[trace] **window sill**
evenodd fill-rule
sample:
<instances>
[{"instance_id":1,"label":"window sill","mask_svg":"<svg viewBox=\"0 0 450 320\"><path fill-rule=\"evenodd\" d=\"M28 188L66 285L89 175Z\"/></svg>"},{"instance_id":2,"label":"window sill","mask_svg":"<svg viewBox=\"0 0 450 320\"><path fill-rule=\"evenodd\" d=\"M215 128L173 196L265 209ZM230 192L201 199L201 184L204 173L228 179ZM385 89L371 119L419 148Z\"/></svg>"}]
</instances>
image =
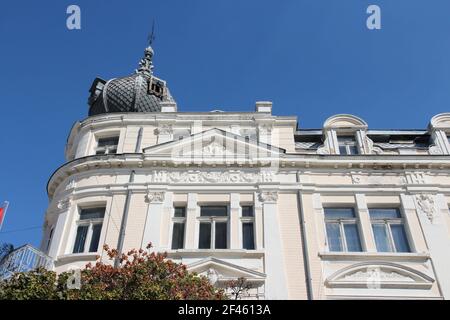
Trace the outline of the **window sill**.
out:
<instances>
[{"instance_id":1,"label":"window sill","mask_svg":"<svg viewBox=\"0 0 450 320\"><path fill-rule=\"evenodd\" d=\"M374 252L321 252L317 255L323 260L330 261L337 260L341 261L345 260L354 261L375 261L379 260L390 261L402 261L421 262L425 262L430 259L430 255L427 253L396 253Z\"/></svg>"},{"instance_id":2,"label":"window sill","mask_svg":"<svg viewBox=\"0 0 450 320\"><path fill-rule=\"evenodd\" d=\"M179 249L177 250L168 250L166 251L169 258L184 257L182 258L191 257L200 257L204 256L221 257L251 257L258 258L263 257L265 251L261 250L256 250L234 249Z\"/></svg>"},{"instance_id":3,"label":"window sill","mask_svg":"<svg viewBox=\"0 0 450 320\"><path fill-rule=\"evenodd\" d=\"M56 263L61 264L82 261L90 262L91 261L96 261L99 254L98 252L92 252L90 253L79 253L67 254L58 256L55 262Z\"/></svg>"}]
</instances>

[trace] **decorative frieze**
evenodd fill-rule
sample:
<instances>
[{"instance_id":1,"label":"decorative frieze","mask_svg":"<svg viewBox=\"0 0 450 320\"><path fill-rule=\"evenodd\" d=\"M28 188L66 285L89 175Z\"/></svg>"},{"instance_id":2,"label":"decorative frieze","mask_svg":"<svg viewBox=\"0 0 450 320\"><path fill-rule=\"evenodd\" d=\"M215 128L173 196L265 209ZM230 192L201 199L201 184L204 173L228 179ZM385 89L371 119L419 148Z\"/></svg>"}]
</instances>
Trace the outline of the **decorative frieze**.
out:
<instances>
[{"instance_id":1,"label":"decorative frieze","mask_svg":"<svg viewBox=\"0 0 450 320\"><path fill-rule=\"evenodd\" d=\"M361 172L352 172L350 175L352 180L352 184L383 185L395 185L418 184L425 184L429 183L428 175L424 172L407 172L403 175L381 174L365 174Z\"/></svg>"},{"instance_id":2,"label":"decorative frieze","mask_svg":"<svg viewBox=\"0 0 450 320\"><path fill-rule=\"evenodd\" d=\"M194 171L160 171L154 170L149 178L150 182L155 183L248 183L271 182L274 180L274 173L271 171L251 172L237 171L202 171L198 170Z\"/></svg>"}]
</instances>

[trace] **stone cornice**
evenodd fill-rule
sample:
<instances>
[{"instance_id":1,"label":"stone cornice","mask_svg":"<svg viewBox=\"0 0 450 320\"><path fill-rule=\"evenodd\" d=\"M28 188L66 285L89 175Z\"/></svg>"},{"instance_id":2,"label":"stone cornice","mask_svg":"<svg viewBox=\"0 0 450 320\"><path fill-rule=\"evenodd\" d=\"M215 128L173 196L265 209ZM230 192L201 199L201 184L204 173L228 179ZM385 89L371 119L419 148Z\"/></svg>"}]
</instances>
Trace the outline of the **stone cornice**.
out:
<instances>
[{"instance_id":1,"label":"stone cornice","mask_svg":"<svg viewBox=\"0 0 450 320\"><path fill-rule=\"evenodd\" d=\"M279 168L283 170L291 169L296 170L316 170L325 169L333 171L355 169L374 170L380 172L396 170L448 170L450 166L450 157L441 155L378 155L338 156L302 155L288 154L275 159L271 158L254 160L242 159L225 159L206 159L206 163L203 159L195 159L188 163L175 161L169 156L155 156L131 153L129 154L103 155L87 156L70 161L59 167L50 178L47 185L47 191L50 197L61 182L76 173L99 169L150 168L160 167L165 168L235 168L239 169L248 168L271 168L271 160L279 164Z\"/></svg>"}]
</instances>

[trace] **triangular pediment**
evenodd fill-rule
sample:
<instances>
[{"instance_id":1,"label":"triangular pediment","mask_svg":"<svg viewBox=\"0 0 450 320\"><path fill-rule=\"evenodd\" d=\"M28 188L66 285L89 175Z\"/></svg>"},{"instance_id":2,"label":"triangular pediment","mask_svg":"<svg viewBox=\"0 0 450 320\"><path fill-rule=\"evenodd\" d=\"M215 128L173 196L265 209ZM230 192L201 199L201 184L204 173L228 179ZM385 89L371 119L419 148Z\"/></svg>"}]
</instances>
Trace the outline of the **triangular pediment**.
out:
<instances>
[{"instance_id":1,"label":"triangular pediment","mask_svg":"<svg viewBox=\"0 0 450 320\"><path fill-rule=\"evenodd\" d=\"M187 267L189 271L194 272L200 275L204 275L214 282L226 282L232 280L240 278L245 278L247 281L255 283L256 282L264 282L266 277L264 273L253 270L240 266L212 257L208 257L208 258L195 262L191 264Z\"/></svg>"},{"instance_id":2,"label":"triangular pediment","mask_svg":"<svg viewBox=\"0 0 450 320\"><path fill-rule=\"evenodd\" d=\"M175 160L186 161L196 159L206 159L210 161L220 161L227 162L235 160L250 160L255 161L259 159L266 160L274 159L278 158L285 153L284 149L278 148L268 144L263 143L215 128L199 133L190 136L180 140L172 141L149 147L143 149L144 153L146 157L166 157Z\"/></svg>"}]
</instances>

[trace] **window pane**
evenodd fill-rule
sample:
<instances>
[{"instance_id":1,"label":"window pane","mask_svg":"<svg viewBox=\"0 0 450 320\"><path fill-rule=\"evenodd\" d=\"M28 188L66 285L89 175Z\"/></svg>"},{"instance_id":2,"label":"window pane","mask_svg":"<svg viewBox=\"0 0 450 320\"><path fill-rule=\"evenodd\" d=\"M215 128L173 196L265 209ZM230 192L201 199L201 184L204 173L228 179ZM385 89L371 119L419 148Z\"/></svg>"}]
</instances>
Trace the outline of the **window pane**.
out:
<instances>
[{"instance_id":1,"label":"window pane","mask_svg":"<svg viewBox=\"0 0 450 320\"><path fill-rule=\"evenodd\" d=\"M185 207L175 207L174 216L177 217L185 217Z\"/></svg>"},{"instance_id":2,"label":"window pane","mask_svg":"<svg viewBox=\"0 0 450 320\"><path fill-rule=\"evenodd\" d=\"M227 223L225 222L216 222L215 225L215 248L218 249L226 249L227 247Z\"/></svg>"},{"instance_id":3,"label":"window pane","mask_svg":"<svg viewBox=\"0 0 450 320\"><path fill-rule=\"evenodd\" d=\"M80 220L95 219L100 219L104 217L105 212L105 208L103 207L99 207L97 208L91 208L81 209L80 212Z\"/></svg>"},{"instance_id":4,"label":"window pane","mask_svg":"<svg viewBox=\"0 0 450 320\"><path fill-rule=\"evenodd\" d=\"M242 216L245 217L253 217L254 213L253 212L253 206L242 206Z\"/></svg>"},{"instance_id":5,"label":"window pane","mask_svg":"<svg viewBox=\"0 0 450 320\"><path fill-rule=\"evenodd\" d=\"M209 223L200 223L199 245L199 249L210 249L211 243L211 224Z\"/></svg>"},{"instance_id":6,"label":"window pane","mask_svg":"<svg viewBox=\"0 0 450 320\"><path fill-rule=\"evenodd\" d=\"M350 135L348 136L339 136L337 137L339 146L340 145L343 144L347 144L356 143L356 140L354 135Z\"/></svg>"},{"instance_id":7,"label":"window pane","mask_svg":"<svg viewBox=\"0 0 450 320\"><path fill-rule=\"evenodd\" d=\"M88 226L78 226L77 231L73 253L79 253L84 252L84 247L88 230Z\"/></svg>"},{"instance_id":8,"label":"window pane","mask_svg":"<svg viewBox=\"0 0 450 320\"><path fill-rule=\"evenodd\" d=\"M341 145L340 147L339 145L339 153L342 155L346 155L347 153L347 149L345 145Z\"/></svg>"},{"instance_id":9,"label":"window pane","mask_svg":"<svg viewBox=\"0 0 450 320\"><path fill-rule=\"evenodd\" d=\"M353 208L325 208L324 211L326 220L327 219L340 219L351 218L355 218L355 213Z\"/></svg>"},{"instance_id":10,"label":"window pane","mask_svg":"<svg viewBox=\"0 0 450 320\"><path fill-rule=\"evenodd\" d=\"M101 155L105 154L105 149L101 149L96 151L96 155Z\"/></svg>"},{"instance_id":11,"label":"window pane","mask_svg":"<svg viewBox=\"0 0 450 320\"><path fill-rule=\"evenodd\" d=\"M398 224L394 224L392 225L391 226L391 230L395 247L397 252L411 252L409 244L407 238L405 230L403 225Z\"/></svg>"},{"instance_id":12,"label":"window pane","mask_svg":"<svg viewBox=\"0 0 450 320\"><path fill-rule=\"evenodd\" d=\"M361 252L362 250L359 234L359 232L356 224L344 224L344 229L346 240L347 247L347 251L352 252Z\"/></svg>"},{"instance_id":13,"label":"window pane","mask_svg":"<svg viewBox=\"0 0 450 320\"><path fill-rule=\"evenodd\" d=\"M372 227L374 235L376 246L378 252L391 252L393 251L391 247L386 228L387 227L383 224L373 224Z\"/></svg>"},{"instance_id":14,"label":"window pane","mask_svg":"<svg viewBox=\"0 0 450 320\"><path fill-rule=\"evenodd\" d=\"M374 209L369 209L369 213L371 218L374 219L380 219L401 218L400 211L396 208L372 208Z\"/></svg>"},{"instance_id":15,"label":"window pane","mask_svg":"<svg viewBox=\"0 0 450 320\"><path fill-rule=\"evenodd\" d=\"M253 250L255 249L254 238L254 230L253 223L243 223L243 248L249 250Z\"/></svg>"},{"instance_id":16,"label":"window pane","mask_svg":"<svg viewBox=\"0 0 450 320\"><path fill-rule=\"evenodd\" d=\"M184 234L185 224L183 223L174 223L173 227L172 244L172 249L183 249L184 245Z\"/></svg>"},{"instance_id":17,"label":"window pane","mask_svg":"<svg viewBox=\"0 0 450 320\"><path fill-rule=\"evenodd\" d=\"M343 251L342 246L340 230L340 227L338 223L327 223L326 225L326 229L328 241L328 246L330 251Z\"/></svg>"},{"instance_id":18,"label":"window pane","mask_svg":"<svg viewBox=\"0 0 450 320\"><path fill-rule=\"evenodd\" d=\"M114 145L117 146L118 144L119 137L109 137L107 138L99 138L98 140L97 147L114 146Z\"/></svg>"},{"instance_id":19,"label":"window pane","mask_svg":"<svg viewBox=\"0 0 450 320\"><path fill-rule=\"evenodd\" d=\"M202 206L201 209L201 216L227 216L227 207L225 206Z\"/></svg>"},{"instance_id":20,"label":"window pane","mask_svg":"<svg viewBox=\"0 0 450 320\"><path fill-rule=\"evenodd\" d=\"M94 224L93 227L91 241L90 245L89 252L97 252L99 243L102 226L102 224Z\"/></svg>"},{"instance_id":21,"label":"window pane","mask_svg":"<svg viewBox=\"0 0 450 320\"><path fill-rule=\"evenodd\" d=\"M359 154L359 150L358 150L357 146L347 146L348 150L348 154L355 155Z\"/></svg>"}]
</instances>

